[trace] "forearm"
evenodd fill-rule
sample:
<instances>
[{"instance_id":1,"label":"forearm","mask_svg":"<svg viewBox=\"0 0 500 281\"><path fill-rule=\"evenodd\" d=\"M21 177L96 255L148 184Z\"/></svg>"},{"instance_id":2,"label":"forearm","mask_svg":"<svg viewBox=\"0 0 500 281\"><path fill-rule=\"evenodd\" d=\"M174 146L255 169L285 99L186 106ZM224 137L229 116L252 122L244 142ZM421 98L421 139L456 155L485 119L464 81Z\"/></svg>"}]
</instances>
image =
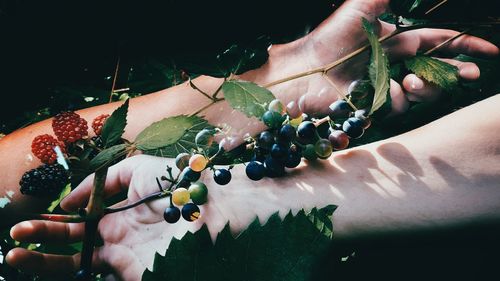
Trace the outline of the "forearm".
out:
<instances>
[{"instance_id":1,"label":"forearm","mask_svg":"<svg viewBox=\"0 0 500 281\"><path fill-rule=\"evenodd\" d=\"M290 209L295 210L330 204L339 205L334 214L335 237L353 238L370 234L443 228L472 222L489 221L500 221L500 158L498 154L500 139L498 122L481 123L482 117L497 121L500 115L496 109L500 103L500 94L447 116L421 128L390 139L336 153L327 161L321 161L304 165L280 179L267 179L257 182L249 181L244 174L244 166L234 168L231 188L210 188L210 203L204 213L203 221L213 225L213 220L221 223L211 229L213 234L220 230L228 220L237 229L244 229L257 214L263 221L278 209L283 216ZM206 176L205 181L214 186L210 176Z\"/></svg>"},{"instance_id":2,"label":"forearm","mask_svg":"<svg viewBox=\"0 0 500 281\"><path fill-rule=\"evenodd\" d=\"M31 154L31 143L34 137L43 134L53 134L51 124L51 118L16 131L0 140L0 167L2 171L0 185L0 197L4 197L8 191L13 191L14 195L6 208L0 208L0 214L10 214L14 220L14 214L21 212L39 212L47 203L42 200L24 196L19 191L19 181L23 173L40 165L40 161ZM211 100L201 94L186 82L177 86L131 100L124 137L129 140L133 140L137 134L152 123L167 117L184 114L188 115L211 103ZM231 127L231 135L238 134L242 136L247 133L254 134L264 129L263 125L255 119L250 119L238 111L233 111L225 101L221 101L200 113L210 124ZM276 77L288 74L281 71L276 71L276 66L285 65L284 58L291 58L283 53L297 54L296 49L290 45L274 46L267 63L260 68L242 76L241 79L249 80L270 81ZM118 107L120 103L112 103L77 111L83 118L90 122L98 115L111 112ZM192 81L196 86L206 93L210 95L218 89L223 81L223 79L202 76ZM301 61L299 60L294 63L296 69L300 68ZM277 95L283 97L285 91L278 89ZM223 97L223 93L219 93L219 97ZM4 219L3 223L8 223Z\"/></svg>"}]
</instances>

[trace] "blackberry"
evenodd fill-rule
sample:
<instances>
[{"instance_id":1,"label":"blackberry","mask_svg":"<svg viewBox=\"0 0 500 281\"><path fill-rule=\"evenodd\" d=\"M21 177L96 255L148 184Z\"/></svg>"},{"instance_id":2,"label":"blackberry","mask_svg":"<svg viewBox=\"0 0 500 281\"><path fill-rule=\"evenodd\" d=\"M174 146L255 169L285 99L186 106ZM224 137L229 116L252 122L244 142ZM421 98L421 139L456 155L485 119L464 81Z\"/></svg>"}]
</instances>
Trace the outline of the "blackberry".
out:
<instances>
[{"instance_id":1,"label":"blackberry","mask_svg":"<svg viewBox=\"0 0 500 281\"><path fill-rule=\"evenodd\" d=\"M29 171L24 174L19 182L20 186L20 190L22 194L38 197L55 197L59 195L62 190L69 182L69 175L62 165L56 164L51 165L47 164L43 164L37 168Z\"/></svg>"}]
</instances>

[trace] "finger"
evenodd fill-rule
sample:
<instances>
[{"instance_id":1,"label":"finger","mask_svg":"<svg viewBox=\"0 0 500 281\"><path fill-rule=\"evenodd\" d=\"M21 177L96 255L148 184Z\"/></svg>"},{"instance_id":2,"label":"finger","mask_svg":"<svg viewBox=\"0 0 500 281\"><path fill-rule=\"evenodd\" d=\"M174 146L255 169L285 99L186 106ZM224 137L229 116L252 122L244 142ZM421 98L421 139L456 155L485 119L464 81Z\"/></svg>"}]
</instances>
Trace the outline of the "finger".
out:
<instances>
[{"instance_id":1,"label":"finger","mask_svg":"<svg viewBox=\"0 0 500 281\"><path fill-rule=\"evenodd\" d=\"M402 33L387 41L384 45L389 55L391 60L396 60L414 55L419 51L427 51L460 33L456 31L440 29L421 29ZM472 56L487 57L492 57L497 56L500 52L498 47L486 40L470 35L463 35L440 47L440 50L453 54L459 54L464 53Z\"/></svg>"},{"instance_id":2,"label":"finger","mask_svg":"<svg viewBox=\"0 0 500 281\"><path fill-rule=\"evenodd\" d=\"M133 165L129 165L129 160L134 157L122 161L108 169L105 186L105 196L110 197L128 189L132 175ZM78 186L78 187L62 200L60 204L61 208L69 212L75 211L87 205L93 183L94 177L94 173L83 180Z\"/></svg>"},{"instance_id":3,"label":"finger","mask_svg":"<svg viewBox=\"0 0 500 281\"><path fill-rule=\"evenodd\" d=\"M407 111L409 107L409 102L400 84L395 81L391 79L390 84L391 108L392 106L391 114L390 112L389 116L393 116L401 114Z\"/></svg>"},{"instance_id":4,"label":"finger","mask_svg":"<svg viewBox=\"0 0 500 281\"><path fill-rule=\"evenodd\" d=\"M462 79L470 81L477 80L480 76L480 70L478 66L474 63L470 62L462 62L457 60L449 59L439 59L457 67L459 71L459 75Z\"/></svg>"},{"instance_id":5,"label":"finger","mask_svg":"<svg viewBox=\"0 0 500 281\"><path fill-rule=\"evenodd\" d=\"M456 54L464 53L472 56L491 57L496 56L500 53L498 47L488 41L481 38L470 35L464 34L441 47L441 50ZM459 34L459 32L453 30L433 29L421 29L419 34L420 36L420 50L428 50Z\"/></svg>"},{"instance_id":6,"label":"finger","mask_svg":"<svg viewBox=\"0 0 500 281\"><path fill-rule=\"evenodd\" d=\"M64 278L66 276L70 276L79 270L81 255L77 254L71 256L48 254L32 251L22 248L15 248L6 255L6 262L13 267L14 267L28 273L35 273L44 276L56 276ZM97 247L94 251L92 259L92 270L96 272L104 271L107 267L102 259L100 258L102 249Z\"/></svg>"},{"instance_id":7,"label":"finger","mask_svg":"<svg viewBox=\"0 0 500 281\"><path fill-rule=\"evenodd\" d=\"M426 81L420 78L414 74L409 74L404 78L402 83L404 91L408 92L407 93L407 97L409 101L426 102L430 102L435 101L441 97L442 91L440 87L432 83Z\"/></svg>"},{"instance_id":8,"label":"finger","mask_svg":"<svg viewBox=\"0 0 500 281\"><path fill-rule=\"evenodd\" d=\"M67 223L31 220L33 221L25 221L17 224L11 228L10 234L12 238L18 241L32 243L47 242L70 243L81 241L84 235L84 223Z\"/></svg>"}]
</instances>

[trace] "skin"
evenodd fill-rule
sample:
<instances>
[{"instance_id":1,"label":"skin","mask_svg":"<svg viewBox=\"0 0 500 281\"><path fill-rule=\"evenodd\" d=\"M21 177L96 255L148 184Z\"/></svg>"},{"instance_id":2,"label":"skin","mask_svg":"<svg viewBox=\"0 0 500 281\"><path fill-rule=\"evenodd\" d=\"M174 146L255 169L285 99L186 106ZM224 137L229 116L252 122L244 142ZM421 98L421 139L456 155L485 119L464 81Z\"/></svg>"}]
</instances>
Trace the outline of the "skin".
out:
<instances>
[{"instance_id":1,"label":"skin","mask_svg":"<svg viewBox=\"0 0 500 281\"><path fill-rule=\"evenodd\" d=\"M495 133L500 125L493 122L479 122L478 116L488 116L488 120L498 120L499 114L495 109L500 100L497 95L404 135L337 153L328 160L317 163L305 163L282 179L266 179L256 183L247 179L242 166L235 168L230 188L219 189L208 174L202 178L209 188L209 202L202 207L202 218L195 223L179 222L172 226L163 222L162 213L168 202L161 200L105 217L98 228L105 245L95 251L94 262L95 270L110 272L109 279L138 280L145 268L151 266L154 252L164 253L172 237L180 237L187 231L194 231L206 222L213 237L229 220L235 232L242 231L257 214L263 221L278 209L283 216L289 210L334 204L340 205L334 216L337 239L414 229L432 228L438 220L442 227L472 220L498 220L500 201L498 166L500 137ZM260 68L243 74L240 78L262 84L333 61L349 52L346 47L354 49L364 43L364 33L360 27L360 17L364 17L378 24L381 35L391 31L392 26L375 22L375 18L387 8L388 1L349 0L311 33L303 38L289 44L272 46L268 63ZM160 92L132 100L125 138L131 139L150 123L168 116L191 113L209 101L187 85L183 84ZM129 202L156 191L155 177L163 174L166 165L174 166L172 160L147 156L134 156L110 168L107 183L107 196L127 189ZM0 141L0 153L19 152L8 161L1 159L0 167L5 171L0 190L17 190L17 181L26 170L40 164L35 160L27 160L31 140L37 135L51 131L50 119L11 134ZM325 106L337 99L337 94L319 74L275 86L271 90L284 103L298 100L305 95L305 112L326 112ZM5 258L12 265L26 271L62 276L78 270L79 257L46 255L18 248L11 251ZM15 240L36 242L81 240L83 232L82 224L29 221L18 224L10 231ZM431 48L457 33L449 30L417 30L397 36L384 45L391 59L397 60ZM427 101L439 98L440 91L411 73L399 84L392 80L390 93L393 101L393 114L405 112L409 101ZM202 113L213 125L229 125L231 135L255 134L265 128L262 124L230 109L224 101ZM451 53L467 53L472 55L495 56L499 51L497 47L479 38L464 35L444 48ZM368 55L364 54L329 73L333 81L343 90L365 70ZM66 198L61 205L68 212L85 205L91 185L91 176ZM0 213L38 211L36 204L16 193L11 204ZM479 69L473 64L447 60L459 67L461 79L472 80L479 78ZM116 103L78 112L88 120L117 108ZM194 81L198 87L210 93L220 85L221 79L201 77ZM478 120L475 127L455 120ZM157 106L176 104L183 106Z\"/></svg>"}]
</instances>

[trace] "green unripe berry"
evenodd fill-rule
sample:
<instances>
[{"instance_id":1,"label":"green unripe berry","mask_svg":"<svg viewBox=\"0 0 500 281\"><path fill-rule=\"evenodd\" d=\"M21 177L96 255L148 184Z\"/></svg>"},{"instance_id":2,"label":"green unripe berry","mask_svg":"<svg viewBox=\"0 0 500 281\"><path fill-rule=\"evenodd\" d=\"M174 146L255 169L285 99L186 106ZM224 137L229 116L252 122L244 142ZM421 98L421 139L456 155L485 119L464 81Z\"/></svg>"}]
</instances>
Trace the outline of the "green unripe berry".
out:
<instances>
[{"instance_id":1,"label":"green unripe berry","mask_svg":"<svg viewBox=\"0 0 500 281\"><path fill-rule=\"evenodd\" d=\"M273 111L267 111L263 114L262 119L262 121L271 129L275 129L280 127L282 124L284 120L282 115L280 113Z\"/></svg>"},{"instance_id":2,"label":"green unripe berry","mask_svg":"<svg viewBox=\"0 0 500 281\"><path fill-rule=\"evenodd\" d=\"M275 99L269 103L268 108L269 111L272 111L280 113L282 115L286 112L285 109L285 108L281 102L277 99Z\"/></svg>"},{"instance_id":3,"label":"green unripe berry","mask_svg":"<svg viewBox=\"0 0 500 281\"><path fill-rule=\"evenodd\" d=\"M315 145L311 144L307 144L302 153L303 157L310 161L313 161L317 159L318 157L315 150Z\"/></svg>"},{"instance_id":4,"label":"green unripe berry","mask_svg":"<svg viewBox=\"0 0 500 281\"><path fill-rule=\"evenodd\" d=\"M333 150L332 146L329 140L325 139L321 139L317 141L315 145L315 151L319 158L320 157L321 159L325 159L332 155Z\"/></svg>"},{"instance_id":5,"label":"green unripe berry","mask_svg":"<svg viewBox=\"0 0 500 281\"><path fill-rule=\"evenodd\" d=\"M193 203L197 205L201 205L207 202L208 189L207 189L206 185L202 182L196 182L192 184L191 185L188 190L190 194L190 197Z\"/></svg>"},{"instance_id":6,"label":"green unripe berry","mask_svg":"<svg viewBox=\"0 0 500 281\"><path fill-rule=\"evenodd\" d=\"M190 198L190 192L185 188L178 188L174 190L172 194L172 201L175 205L182 206L189 202Z\"/></svg>"}]
</instances>

